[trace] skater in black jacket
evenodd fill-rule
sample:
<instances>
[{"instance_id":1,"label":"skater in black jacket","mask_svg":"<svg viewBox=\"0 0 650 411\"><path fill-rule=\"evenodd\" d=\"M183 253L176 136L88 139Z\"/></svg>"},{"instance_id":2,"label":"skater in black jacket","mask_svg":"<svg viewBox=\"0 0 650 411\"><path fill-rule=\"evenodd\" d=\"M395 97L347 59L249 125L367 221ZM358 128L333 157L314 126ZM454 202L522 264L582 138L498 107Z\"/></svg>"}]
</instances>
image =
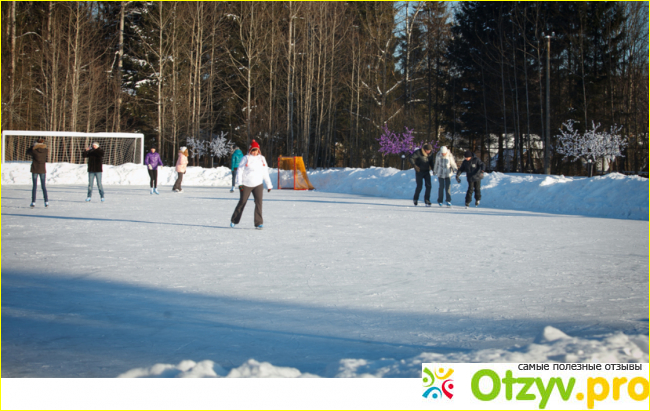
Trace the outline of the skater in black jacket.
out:
<instances>
[{"instance_id":1,"label":"skater in black jacket","mask_svg":"<svg viewBox=\"0 0 650 411\"><path fill-rule=\"evenodd\" d=\"M102 184L103 162L104 151L99 146L98 142L93 142L91 146L87 147L83 153L82 151L82 157L88 158L88 176L89 180L87 197L86 202L90 202L92 193L94 180L96 179L99 192L102 202L106 201L105 200L103 186Z\"/></svg>"},{"instance_id":2,"label":"skater in black jacket","mask_svg":"<svg viewBox=\"0 0 650 411\"><path fill-rule=\"evenodd\" d=\"M475 206L480 205L481 195L480 189L481 187L481 180L483 177L485 169L485 164L469 150L464 153L464 161L458 169L456 175L456 179L460 184L460 174L465 171L468 183L468 188L465 200L465 206L468 207L471 202L472 194L475 193Z\"/></svg>"},{"instance_id":3,"label":"skater in black jacket","mask_svg":"<svg viewBox=\"0 0 650 411\"><path fill-rule=\"evenodd\" d=\"M409 159L410 162L414 167L416 174L416 189L414 194L413 203L417 206L419 197L422 189L423 181L425 188L425 194L424 198L426 207L431 205L430 199L431 189L431 176L430 172L434 167L433 147L429 144L425 144L422 148L415 151Z\"/></svg>"}]
</instances>

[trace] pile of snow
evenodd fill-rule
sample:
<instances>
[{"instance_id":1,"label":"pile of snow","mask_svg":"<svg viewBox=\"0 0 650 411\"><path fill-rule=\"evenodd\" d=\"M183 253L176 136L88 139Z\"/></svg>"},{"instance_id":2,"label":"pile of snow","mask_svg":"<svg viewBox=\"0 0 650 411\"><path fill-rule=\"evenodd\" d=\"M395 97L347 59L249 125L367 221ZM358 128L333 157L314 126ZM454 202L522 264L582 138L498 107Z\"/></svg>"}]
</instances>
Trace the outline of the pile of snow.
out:
<instances>
[{"instance_id":1,"label":"pile of snow","mask_svg":"<svg viewBox=\"0 0 650 411\"><path fill-rule=\"evenodd\" d=\"M482 206L490 208L578 215L597 217L642 220L648 220L648 180L638 176L627 176L616 173L594 178L517 174L507 174L494 172L488 174L482 182ZM414 171L372 167L367 169L355 169L349 168L308 171L310 181L319 191L411 200L415 185ZM103 185L149 185L149 177L144 166L130 163L119 166L104 165ZM230 168L222 167L208 169L189 166L183 180L183 186L230 187L232 180ZM87 185L87 166L67 163L49 163L47 167L47 184L64 185ZM31 185L30 163L5 163L2 167L2 184ZM174 167L160 167L158 174L158 186L173 186L177 176ZM461 185L452 180L451 192L453 203L461 205L464 201L467 184L463 177ZM436 201L438 184L434 177L432 199ZM271 178L275 186L277 179L277 170L271 170Z\"/></svg>"},{"instance_id":2,"label":"pile of snow","mask_svg":"<svg viewBox=\"0 0 650 411\"><path fill-rule=\"evenodd\" d=\"M266 362L261 363L253 359L250 359L239 367L233 369L229 372L219 365L210 360L205 360L198 363L190 360L181 361L178 365L166 364L157 364L149 368L138 368L130 370L118 376L118 378L141 378L145 377L154 378L206 378L215 377L238 378L313 378L318 376L306 373L304 374L295 368L287 367L278 367Z\"/></svg>"},{"instance_id":3,"label":"pile of snow","mask_svg":"<svg viewBox=\"0 0 650 411\"><path fill-rule=\"evenodd\" d=\"M638 176L627 176L617 173L592 178L519 174L508 174L494 172L487 174L481 185L481 206L491 208L591 216L596 217L648 220L648 180ZM335 169L314 171L309 173L310 180L317 189L322 191L405 199L411 199L414 193L415 181L413 170L403 171L391 168L373 168L366 169ZM463 205L467 185L464 176L459 184L452 179L451 191L452 203ZM437 198L438 182L434 177L431 200L435 202Z\"/></svg>"},{"instance_id":4,"label":"pile of snow","mask_svg":"<svg viewBox=\"0 0 650 411\"><path fill-rule=\"evenodd\" d=\"M120 166L103 165L102 184L107 185L136 185L149 186L149 176L145 167L137 164L128 163ZM88 180L87 164L56 163L48 163L46 167L47 171L47 184L54 185L88 185ZM231 185L231 172L229 168L223 167L208 169L197 167L188 167L183 180L183 185L198 186L208 186L225 187ZM11 162L2 165L2 184L31 185L30 163ZM158 167L158 186L173 186L177 177L175 167Z\"/></svg>"},{"instance_id":5,"label":"pile of snow","mask_svg":"<svg viewBox=\"0 0 650 411\"><path fill-rule=\"evenodd\" d=\"M647 363L649 358L648 353L648 336L642 335L631 337L621 333L610 334L599 339L584 339L572 337L553 327L547 326L534 342L526 346L507 349L487 349L451 354L425 353L415 357L401 360L387 359L372 361L361 359L344 359L329 368L326 377L353 378L369 378L396 377L417 378L421 376L421 367L423 363L547 363L551 362L572 363ZM147 377L169 378L174 377L183 378L198 377L255 378L311 378L320 376L301 372L295 368L275 366L266 362L260 363L251 358L239 367L228 371L208 359L197 363L189 360L183 361L177 365L165 364L157 364L149 368L136 368L118 376L124 378Z\"/></svg>"}]
</instances>

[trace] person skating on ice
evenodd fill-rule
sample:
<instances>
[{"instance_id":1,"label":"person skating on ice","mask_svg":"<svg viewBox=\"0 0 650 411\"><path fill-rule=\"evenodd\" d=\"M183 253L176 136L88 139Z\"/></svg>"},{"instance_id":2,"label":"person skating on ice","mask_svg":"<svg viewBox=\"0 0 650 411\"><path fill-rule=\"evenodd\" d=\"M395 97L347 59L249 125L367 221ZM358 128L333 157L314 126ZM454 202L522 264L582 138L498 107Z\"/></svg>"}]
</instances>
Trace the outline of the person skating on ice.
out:
<instances>
[{"instance_id":1,"label":"person skating on ice","mask_svg":"<svg viewBox=\"0 0 650 411\"><path fill-rule=\"evenodd\" d=\"M485 167L484 163L470 151L466 150L464 156L464 161L458 169L456 175L456 179L460 184L460 174L464 171L466 174L468 185L465 201L465 206L469 207L473 192L475 197L475 206L480 205L481 195L481 181Z\"/></svg>"},{"instance_id":2,"label":"person skating on ice","mask_svg":"<svg viewBox=\"0 0 650 411\"><path fill-rule=\"evenodd\" d=\"M102 183L103 165L103 161L104 151L99 146L98 142L93 142L91 146L86 148L82 155L84 158L88 158L88 180L89 178L87 197L86 202L90 202L92 193L94 180L96 180L98 189L102 202L106 201L105 200L104 192Z\"/></svg>"},{"instance_id":3,"label":"person skating on ice","mask_svg":"<svg viewBox=\"0 0 650 411\"><path fill-rule=\"evenodd\" d=\"M159 153L156 152L156 148L152 147L147 155L146 155L144 163L147 168L148 173L150 177L150 194L159 194L157 187L157 179L158 173L157 166L163 166L163 163L160 157Z\"/></svg>"},{"instance_id":4,"label":"person skating on ice","mask_svg":"<svg viewBox=\"0 0 650 411\"><path fill-rule=\"evenodd\" d=\"M237 145L235 146L231 157L231 163L232 183L232 187L230 191L231 193L234 192L237 172L239 164L243 156L242 152Z\"/></svg>"},{"instance_id":5,"label":"person skating on ice","mask_svg":"<svg viewBox=\"0 0 650 411\"><path fill-rule=\"evenodd\" d=\"M188 151L186 147L180 147L177 161L176 165L176 169L178 176L176 181L173 187L173 192L182 193L183 191L181 187L183 176L186 172L188 161Z\"/></svg>"},{"instance_id":6,"label":"person skating on ice","mask_svg":"<svg viewBox=\"0 0 650 411\"><path fill-rule=\"evenodd\" d=\"M437 176L439 184L438 197L438 202L439 206L442 206L444 196L446 195L446 203L448 207L451 207L451 197L450 190L451 178L457 171L458 167L453 156L446 146L443 146L436 157L433 175Z\"/></svg>"},{"instance_id":7,"label":"person skating on ice","mask_svg":"<svg viewBox=\"0 0 650 411\"><path fill-rule=\"evenodd\" d=\"M236 186L238 186L240 191L240 199L231 218L231 223L230 225L233 229L239 223L248 199L252 192L255 204L254 221L254 225L256 229L263 229L262 205L263 197L263 183L265 183L269 193L273 187L268 170L268 163L261 153L258 143L253 139L249 148L247 155L243 157L238 166L238 171L236 177Z\"/></svg>"},{"instance_id":8,"label":"person skating on ice","mask_svg":"<svg viewBox=\"0 0 650 411\"><path fill-rule=\"evenodd\" d=\"M46 188L46 165L48 154L48 149L43 138L39 138L27 151L26 154L32 157L31 169L33 186L32 189L32 201L29 207L34 208L36 204L37 184L38 179L40 178L45 207L48 207L48 196Z\"/></svg>"},{"instance_id":9,"label":"person skating on ice","mask_svg":"<svg viewBox=\"0 0 650 411\"><path fill-rule=\"evenodd\" d=\"M422 148L417 150L410 156L409 161L414 167L416 175L416 188L412 203L417 206L419 197L422 189L423 181L425 186L425 193L424 197L426 207L431 205L430 199L431 189L431 178L430 171L433 170L434 162L433 149L430 144L425 144Z\"/></svg>"}]
</instances>

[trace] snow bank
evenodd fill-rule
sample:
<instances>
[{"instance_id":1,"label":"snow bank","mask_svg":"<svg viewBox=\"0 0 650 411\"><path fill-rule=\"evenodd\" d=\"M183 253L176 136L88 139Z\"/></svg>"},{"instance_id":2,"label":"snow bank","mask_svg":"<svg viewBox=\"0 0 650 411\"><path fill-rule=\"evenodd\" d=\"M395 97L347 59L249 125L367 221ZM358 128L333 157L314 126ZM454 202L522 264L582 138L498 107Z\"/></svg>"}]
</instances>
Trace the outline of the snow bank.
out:
<instances>
[{"instance_id":1,"label":"snow bank","mask_svg":"<svg viewBox=\"0 0 650 411\"><path fill-rule=\"evenodd\" d=\"M154 378L206 378L215 377L238 378L308 378L319 377L311 374L303 373L296 369L289 367L278 367L266 362L259 363L252 358L239 367L235 368L228 372L219 365L209 360L205 360L198 363L190 360L183 361L177 365L165 364L157 364L149 368L138 368L130 370L118 376L118 378L140 378L145 377Z\"/></svg>"},{"instance_id":2,"label":"snow bank","mask_svg":"<svg viewBox=\"0 0 650 411\"><path fill-rule=\"evenodd\" d=\"M572 337L553 327L547 326L532 344L522 347L515 347L508 349L488 349L452 354L424 353L415 357L401 360L385 359L373 361L361 359L344 359L329 369L324 377L357 378L405 377L410 378L421 377L421 363L496 363L548 363L552 362L575 363L647 363L649 358L648 353L648 336L642 335L631 337L621 333L610 334L599 339L584 339ZM149 368L138 368L122 373L119 377L131 378L136 377L215 377L238 378L246 377L269 378L278 378L319 377L312 374L304 374L294 368L278 367L268 363L260 363L252 359L228 372L219 365L209 360L197 363L187 360L175 366L168 364L157 364Z\"/></svg>"},{"instance_id":3,"label":"snow bank","mask_svg":"<svg viewBox=\"0 0 650 411\"><path fill-rule=\"evenodd\" d=\"M554 327L547 326L534 342L526 346L507 349L488 349L459 353L448 354L424 353L416 357L404 360L384 360L367 362L362 360L341 360L335 377L421 377L421 363L498 363L550 363L554 362L567 363L648 363L648 336L642 335L631 337L621 333L610 334L599 339L585 339L570 337Z\"/></svg>"},{"instance_id":4,"label":"snow bank","mask_svg":"<svg viewBox=\"0 0 650 411\"><path fill-rule=\"evenodd\" d=\"M616 173L591 178L518 174L507 174L495 172L486 175L481 188L482 197L480 206L490 208L578 215L597 217L644 220L648 220L648 179L637 176L626 176ZM411 200L415 186L414 171L402 171L390 168L373 168L366 169L336 169L313 171L308 174L313 185L321 191L405 199ZM460 185L452 179L451 189L452 203L463 205L467 186L464 176ZM432 200L436 202L438 186L437 179L433 178Z\"/></svg>"},{"instance_id":5,"label":"snow bank","mask_svg":"<svg viewBox=\"0 0 650 411\"><path fill-rule=\"evenodd\" d=\"M104 165L102 179L103 185L136 185L149 186L149 176L144 166L130 163L119 166ZM87 166L83 164L57 163L47 163L47 184L56 185L87 185L88 179ZM183 179L183 185L194 186L205 186L226 187L231 184L231 170L225 167L206 169L199 167L188 167L187 172ZM30 163L5 163L2 167L2 184L8 184L31 185ZM158 186L173 186L177 177L175 167L158 167Z\"/></svg>"},{"instance_id":6,"label":"snow bank","mask_svg":"<svg viewBox=\"0 0 650 411\"><path fill-rule=\"evenodd\" d=\"M488 174L482 183L482 207L492 208L637 220L648 220L648 180L637 176L626 176L616 173L593 178L499 173L495 172ZM413 170L403 171L392 168L381 168L374 167L366 169L334 169L310 171L308 176L318 191L410 200L414 194L415 180ZM143 166L130 163L120 166L104 166L103 185L149 185L149 177ZM189 166L182 182L184 186L231 187L231 170L224 167L209 169ZM47 184L87 185L87 166L63 163L49 163L48 167ZM2 167L2 184L31 185L30 163L5 163ZM158 174L158 186L172 186L177 178L174 167L161 167ZM463 205L467 184L463 178L461 185L452 180L451 195L454 204ZM434 177L432 199L436 201L438 184ZM271 178L275 186L277 179L277 171L271 170Z\"/></svg>"}]
</instances>

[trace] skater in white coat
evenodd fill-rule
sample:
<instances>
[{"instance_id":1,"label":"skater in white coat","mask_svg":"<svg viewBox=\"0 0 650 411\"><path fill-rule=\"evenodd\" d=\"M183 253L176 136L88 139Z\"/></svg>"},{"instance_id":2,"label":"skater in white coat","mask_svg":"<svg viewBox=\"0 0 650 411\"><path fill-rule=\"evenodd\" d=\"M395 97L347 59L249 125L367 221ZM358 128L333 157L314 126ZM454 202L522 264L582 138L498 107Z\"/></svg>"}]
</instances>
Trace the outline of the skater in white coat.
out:
<instances>
[{"instance_id":1,"label":"skater in white coat","mask_svg":"<svg viewBox=\"0 0 650 411\"><path fill-rule=\"evenodd\" d=\"M437 176L439 182L438 201L439 206L442 206L443 196L446 196L446 203L448 207L451 207L451 196L450 191L451 177L455 175L458 167L453 156L446 146L443 146L437 154L434 169L434 175Z\"/></svg>"},{"instance_id":2,"label":"skater in white coat","mask_svg":"<svg viewBox=\"0 0 650 411\"><path fill-rule=\"evenodd\" d=\"M269 193L273 187L268 170L268 163L265 158L261 153L259 145L254 139L249 148L247 155L243 157L238 166L235 184L240 189L240 199L235 209L231 219L231 227L235 227L240 221L244 209L251 193L252 193L255 201L254 224L256 229L263 229L262 207L263 193L263 183L265 183Z\"/></svg>"}]
</instances>

